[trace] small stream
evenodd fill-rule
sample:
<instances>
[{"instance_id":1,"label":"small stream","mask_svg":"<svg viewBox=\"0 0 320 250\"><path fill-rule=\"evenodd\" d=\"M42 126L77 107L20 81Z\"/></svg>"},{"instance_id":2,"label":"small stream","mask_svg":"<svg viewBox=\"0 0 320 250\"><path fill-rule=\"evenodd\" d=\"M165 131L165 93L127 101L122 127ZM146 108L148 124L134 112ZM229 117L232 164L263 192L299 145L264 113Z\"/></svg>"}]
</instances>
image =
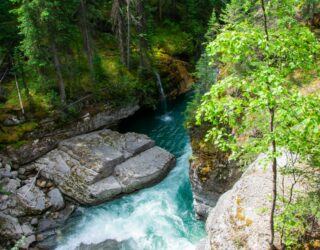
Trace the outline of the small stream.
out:
<instances>
[{"instance_id":1,"label":"small stream","mask_svg":"<svg viewBox=\"0 0 320 250\"><path fill-rule=\"evenodd\" d=\"M156 144L176 155L177 159L177 165L162 182L154 186L95 207L85 208L82 215L70 219L59 239L58 250L71 250L81 244L99 243L107 239L113 239L126 242L122 249L129 250L185 250L194 249L197 242L205 236L204 223L196 220L193 209L191 188L188 176L189 160L191 149L189 138L183 126L184 118L183 114L187 101L191 98L191 94L179 97L176 101L168 104L166 115L155 113L137 115L125 121L120 128L121 132L131 131L146 134L156 141Z\"/></svg>"}]
</instances>

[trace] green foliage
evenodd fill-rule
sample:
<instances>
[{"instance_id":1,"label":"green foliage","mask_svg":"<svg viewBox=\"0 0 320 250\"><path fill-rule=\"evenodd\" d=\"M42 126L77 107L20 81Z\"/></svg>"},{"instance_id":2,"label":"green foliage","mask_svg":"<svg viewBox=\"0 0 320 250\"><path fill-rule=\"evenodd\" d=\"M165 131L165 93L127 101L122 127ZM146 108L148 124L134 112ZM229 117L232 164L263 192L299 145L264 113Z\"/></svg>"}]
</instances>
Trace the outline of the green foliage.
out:
<instances>
[{"instance_id":1,"label":"green foliage","mask_svg":"<svg viewBox=\"0 0 320 250\"><path fill-rule=\"evenodd\" d=\"M226 23L214 40L209 43L206 50L206 54L212 65L216 64L223 72L219 79L203 97L200 106L197 111L196 124L210 124L210 128L206 134L206 141L214 144L223 151L229 152L234 159L249 158L256 154L267 152L269 162L281 155L283 148L300 156L300 162L314 163L320 156L320 133L319 129L320 119L320 97L316 94L304 95L300 93L299 87L290 77L298 70L304 72L316 69L320 46L314 34L306 27L296 20L296 12L300 7L300 2L295 0L273 0L267 2L266 11L268 18L267 33L263 22L257 21L262 18L260 1L234 0L228 6L222 18ZM302 198L289 204L278 219L284 229L284 240L290 249L294 249L302 242L301 238L308 229L306 224L308 216L313 213L314 207ZM200 60L200 74L205 69ZM277 148L270 148L274 144Z\"/></svg>"},{"instance_id":2,"label":"green foliage","mask_svg":"<svg viewBox=\"0 0 320 250\"><path fill-rule=\"evenodd\" d=\"M12 250L18 250L26 243L27 239L25 236L22 236L21 239L19 239L16 243L13 248L10 249Z\"/></svg>"},{"instance_id":3,"label":"green foliage","mask_svg":"<svg viewBox=\"0 0 320 250\"><path fill-rule=\"evenodd\" d=\"M279 205L281 211L276 218L275 222L276 230L281 234L283 239L283 243L286 247L286 249L301 249L305 244L309 244L313 242L308 242L308 238L307 235L315 231L316 221L320 221L320 207L319 200L320 198L319 193L312 192L305 195L303 194L299 196L297 200L289 203L285 197L282 197L282 201Z\"/></svg>"},{"instance_id":4,"label":"green foliage","mask_svg":"<svg viewBox=\"0 0 320 250\"><path fill-rule=\"evenodd\" d=\"M19 40L18 32L17 30L15 17L10 12L11 7L12 9L12 3L11 5L10 0L2 0L0 3L0 31L1 29L0 38L0 58L2 59L3 56L8 52L12 52L12 50L17 44Z\"/></svg>"},{"instance_id":5,"label":"green foliage","mask_svg":"<svg viewBox=\"0 0 320 250\"><path fill-rule=\"evenodd\" d=\"M151 43L154 48L161 48L171 55L177 55L188 52L191 56L194 49L192 42L192 36L186 32L182 31L180 26L170 21L166 21L164 27L155 28L153 37L151 39Z\"/></svg>"},{"instance_id":6,"label":"green foliage","mask_svg":"<svg viewBox=\"0 0 320 250\"><path fill-rule=\"evenodd\" d=\"M284 25L273 28L269 31L270 42L266 42L263 27L241 20L238 24L226 25L217 38L207 46L207 54L214 60L218 59L221 67L228 67L229 75L221 80L211 88L210 92L204 96L197 118L199 125L203 121L210 122L214 127L207 133L207 140L213 140L221 149L237 152L242 150L260 152L267 151L272 140L276 139L279 146L283 146L292 150L299 150L301 154L302 148L298 140L292 140L300 134L314 132L314 136L318 135L316 124L319 118L314 111L317 107L318 97L306 97L299 94L298 90L287 77L297 69L310 69L315 66L314 58L318 51L319 45L313 34L306 28L296 22L291 24L290 29ZM270 108L276 109L276 132L268 133L267 129L268 123L263 127L258 127L265 133L262 138L250 140L255 142L239 145L236 138L248 131L250 123L256 125L252 119L256 114L266 114ZM286 141L282 138L291 138ZM295 114L299 114L298 118Z\"/></svg>"},{"instance_id":7,"label":"green foliage","mask_svg":"<svg viewBox=\"0 0 320 250\"><path fill-rule=\"evenodd\" d=\"M33 130L38 126L38 124L34 122L29 122L13 127L2 127L2 130L4 131L0 131L0 144L18 143L23 137L24 134Z\"/></svg>"}]
</instances>

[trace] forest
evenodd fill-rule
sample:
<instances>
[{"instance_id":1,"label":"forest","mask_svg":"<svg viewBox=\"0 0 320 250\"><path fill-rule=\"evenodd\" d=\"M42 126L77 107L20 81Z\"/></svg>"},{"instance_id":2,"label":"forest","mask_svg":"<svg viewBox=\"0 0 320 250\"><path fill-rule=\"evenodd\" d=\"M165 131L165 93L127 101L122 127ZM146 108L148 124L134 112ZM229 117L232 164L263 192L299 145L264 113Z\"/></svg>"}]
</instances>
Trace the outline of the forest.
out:
<instances>
[{"instance_id":1,"label":"forest","mask_svg":"<svg viewBox=\"0 0 320 250\"><path fill-rule=\"evenodd\" d=\"M136 249L140 250L225 249L320 249L320 0L38 0L1 0L0 5L0 249Z\"/></svg>"}]
</instances>

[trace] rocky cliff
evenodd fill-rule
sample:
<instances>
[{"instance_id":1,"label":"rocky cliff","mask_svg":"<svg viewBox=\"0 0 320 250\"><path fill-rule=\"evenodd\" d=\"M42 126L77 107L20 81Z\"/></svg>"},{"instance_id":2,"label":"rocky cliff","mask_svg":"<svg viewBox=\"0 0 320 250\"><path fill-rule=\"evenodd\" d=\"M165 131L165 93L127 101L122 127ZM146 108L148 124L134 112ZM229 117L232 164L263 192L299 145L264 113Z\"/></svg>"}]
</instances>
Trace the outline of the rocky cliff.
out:
<instances>
[{"instance_id":1,"label":"rocky cliff","mask_svg":"<svg viewBox=\"0 0 320 250\"><path fill-rule=\"evenodd\" d=\"M228 159L228 154L224 153L217 149L214 145L204 141L205 125L202 128L196 127L189 130L191 137L193 155L190 161L191 163L189 172L192 188L194 200L194 204L196 215L201 219L206 219L211 208L215 206L219 198L224 192L228 191L239 178L241 175L240 169L235 162Z\"/></svg>"},{"instance_id":2,"label":"rocky cliff","mask_svg":"<svg viewBox=\"0 0 320 250\"><path fill-rule=\"evenodd\" d=\"M206 230L208 234L207 239L199 244L198 249L205 250L222 250L226 249L231 250L248 249L246 250L269 249L270 233L270 216L272 189L272 169L270 164L266 165L264 159L267 157L262 153L248 168L239 180L235 184L232 189L223 194L219 199L214 208L210 210L209 216L206 222ZM283 176L279 174L278 178L279 190L288 190L291 188L283 188L291 186L294 181L290 175ZM278 158L278 167L280 168L288 164L286 155L284 155ZM301 184L297 188L304 188ZM280 237L276 237L277 242Z\"/></svg>"}]
</instances>

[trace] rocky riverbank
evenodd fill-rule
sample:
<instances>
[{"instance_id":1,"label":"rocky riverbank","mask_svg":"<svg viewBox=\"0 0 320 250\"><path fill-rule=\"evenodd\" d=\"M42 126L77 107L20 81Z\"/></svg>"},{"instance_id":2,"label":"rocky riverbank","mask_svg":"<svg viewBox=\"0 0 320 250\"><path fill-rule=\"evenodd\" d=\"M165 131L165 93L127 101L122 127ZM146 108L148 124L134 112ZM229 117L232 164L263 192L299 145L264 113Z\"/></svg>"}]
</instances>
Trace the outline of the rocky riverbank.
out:
<instances>
[{"instance_id":1,"label":"rocky riverbank","mask_svg":"<svg viewBox=\"0 0 320 250\"><path fill-rule=\"evenodd\" d=\"M8 247L13 242L23 236L27 237L23 248L36 245L39 249L50 249L54 246L59 226L65 222L80 204L91 205L101 203L119 196L151 185L161 180L175 164L175 157L166 151L154 145L153 141L146 136L134 133L121 134L107 129L86 134L62 141L58 145L57 149L51 151L34 162L30 164L22 166L12 162L9 158L1 157L0 173L3 192L0 198L0 233L3 247Z\"/></svg>"},{"instance_id":2,"label":"rocky riverbank","mask_svg":"<svg viewBox=\"0 0 320 250\"><path fill-rule=\"evenodd\" d=\"M103 128L109 128L115 125L120 121L134 114L140 107L134 104L127 107L119 108L115 110L109 109L107 105L99 110L88 110L79 118L75 121L65 124L64 124L62 128L58 121L52 118L48 118L40 121L37 129L25 135L26 143L17 148L11 146L6 148L6 153L12 161L20 165L24 165L33 161L57 147L58 143L63 140Z\"/></svg>"}]
</instances>

